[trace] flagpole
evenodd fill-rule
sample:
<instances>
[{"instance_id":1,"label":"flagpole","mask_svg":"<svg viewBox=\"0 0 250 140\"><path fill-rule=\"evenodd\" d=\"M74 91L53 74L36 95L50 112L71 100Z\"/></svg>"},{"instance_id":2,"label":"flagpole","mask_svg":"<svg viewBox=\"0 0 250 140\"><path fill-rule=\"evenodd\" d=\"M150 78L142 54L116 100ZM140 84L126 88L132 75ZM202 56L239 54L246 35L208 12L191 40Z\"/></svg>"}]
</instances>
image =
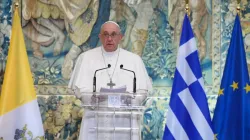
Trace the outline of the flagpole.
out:
<instances>
[{"instance_id":1,"label":"flagpole","mask_svg":"<svg viewBox=\"0 0 250 140\"><path fill-rule=\"evenodd\" d=\"M236 9L239 16L240 16L241 7L240 6L241 0L237 0L237 8Z\"/></svg>"},{"instance_id":2,"label":"flagpole","mask_svg":"<svg viewBox=\"0 0 250 140\"><path fill-rule=\"evenodd\" d=\"M13 10L19 10L19 2L15 2L14 5L15 9ZM22 25L22 19L20 19L21 27ZM17 12L19 13L19 11ZM21 16L22 16L23 15L21 15ZM20 15L20 14L19 14L19 15Z\"/></svg>"},{"instance_id":3,"label":"flagpole","mask_svg":"<svg viewBox=\"0 0 250 140\"><path fill-rule=\"evenodd\" d=\"M185 10L188 16L190 16L189 4L189 0L185 0Z\"/></svg>"},{"instance_id":4,"label":"flagpole","mask_svg":"<svg viewBox=\"0 0 250 140\"><path fill-rule=\"evenodd\" d=\"M17 2L15 2L15 10L19 7L19 3Z\"/></svg>"}]
</instances>

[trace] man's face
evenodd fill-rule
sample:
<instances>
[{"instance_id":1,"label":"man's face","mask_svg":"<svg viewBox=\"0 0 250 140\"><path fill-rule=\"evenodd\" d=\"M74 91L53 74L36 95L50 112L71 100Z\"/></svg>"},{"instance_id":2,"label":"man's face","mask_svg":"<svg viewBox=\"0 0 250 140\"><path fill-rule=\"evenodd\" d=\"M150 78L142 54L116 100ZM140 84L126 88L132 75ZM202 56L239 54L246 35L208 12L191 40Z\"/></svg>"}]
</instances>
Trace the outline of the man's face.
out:
<instances>
[{"instance_id":1,"label":"man's face","mask_svg":"<svg viewBox=\"0 0 250 140\"><path fill-rule=\"evenodd\" d=\"M101 41L101 43L102 43L105 50L105 51L110 52L112 52L116 50L121 39L122 39L122 34L121 36L120 29L113 23L108 23L104 24L99 35L99 37Z\"/></svg>"}]
</instances>

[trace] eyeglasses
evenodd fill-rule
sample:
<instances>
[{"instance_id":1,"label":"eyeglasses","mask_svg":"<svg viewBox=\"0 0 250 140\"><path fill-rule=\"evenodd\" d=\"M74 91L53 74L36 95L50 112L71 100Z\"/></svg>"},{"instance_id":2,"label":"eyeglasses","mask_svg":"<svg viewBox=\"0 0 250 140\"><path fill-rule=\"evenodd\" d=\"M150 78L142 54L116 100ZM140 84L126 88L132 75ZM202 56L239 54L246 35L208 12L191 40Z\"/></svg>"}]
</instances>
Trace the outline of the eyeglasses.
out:
<instances>
[{"instance_id":1,"label":"eyeglasses","mask_svg":"<svg viewBox=\"0 0 250 140\"><path fill-rule=\"evenodd\" d=\"M114 38L118 36L119 35L121 34L116 34L118 33L114 32L110 34L106 33L101 34L106 38L110 38L108 37Z\"/></svg>"}]
</instances>

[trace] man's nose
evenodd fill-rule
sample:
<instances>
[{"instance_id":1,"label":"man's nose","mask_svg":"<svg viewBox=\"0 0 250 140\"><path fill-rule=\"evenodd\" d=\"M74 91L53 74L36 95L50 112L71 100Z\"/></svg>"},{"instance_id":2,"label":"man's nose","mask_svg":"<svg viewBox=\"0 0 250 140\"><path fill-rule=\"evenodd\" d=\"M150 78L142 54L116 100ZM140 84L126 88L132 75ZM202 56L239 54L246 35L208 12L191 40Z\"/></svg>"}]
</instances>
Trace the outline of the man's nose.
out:
<instances>
[{"instance_id":1,"label":"man's nose","mask_svg":"<svg viewBox=\"0 0 250 140\"><path fill-rule=\"evenodd\" d=\"M112 41L112 37L109 35L107 39L110 41L111 39Z\"/></svg>"}]
</instances>

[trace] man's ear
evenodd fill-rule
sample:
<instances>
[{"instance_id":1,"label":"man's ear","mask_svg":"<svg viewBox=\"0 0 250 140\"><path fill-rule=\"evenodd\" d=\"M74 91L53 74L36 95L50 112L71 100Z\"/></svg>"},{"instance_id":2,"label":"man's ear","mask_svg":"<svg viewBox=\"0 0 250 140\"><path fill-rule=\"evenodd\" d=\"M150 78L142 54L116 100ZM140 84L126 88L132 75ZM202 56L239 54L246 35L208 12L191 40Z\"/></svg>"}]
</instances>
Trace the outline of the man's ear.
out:
<instances>
[{"instance_id":1,"label":"man's ear","mask_svg":"<svg viewBox=\"0 0 250 140\"><path fill-rule=\"evenodd\" d=\"M120 34L120 41L123 37L123 34Z\"/></svg>"}]
</instances>

